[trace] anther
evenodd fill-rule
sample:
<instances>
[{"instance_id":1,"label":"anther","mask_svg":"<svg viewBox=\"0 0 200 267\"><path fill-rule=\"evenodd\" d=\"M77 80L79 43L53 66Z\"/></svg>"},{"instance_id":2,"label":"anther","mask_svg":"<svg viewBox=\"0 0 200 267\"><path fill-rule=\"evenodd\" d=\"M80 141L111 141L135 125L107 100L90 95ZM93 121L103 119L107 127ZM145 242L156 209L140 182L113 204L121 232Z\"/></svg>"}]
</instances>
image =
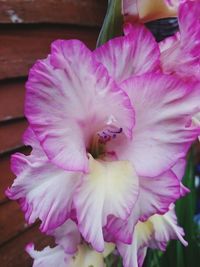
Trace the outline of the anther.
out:
<instances>
[{"instance_id":1,"label":"anther","mask_svg":"<svg viewBox=\"0 0 200 267\"><path fill-rule=\"evenodd\" d=\"M123 129L121 128L115 128L113 127L112 129L108 128L110 129L105 129L101 132L99 132L97 133L99 137L99 143L104 144L111 140L113 137L113 139L117 137L118 134L122 133Z\"/></svg>"}]
</instances>

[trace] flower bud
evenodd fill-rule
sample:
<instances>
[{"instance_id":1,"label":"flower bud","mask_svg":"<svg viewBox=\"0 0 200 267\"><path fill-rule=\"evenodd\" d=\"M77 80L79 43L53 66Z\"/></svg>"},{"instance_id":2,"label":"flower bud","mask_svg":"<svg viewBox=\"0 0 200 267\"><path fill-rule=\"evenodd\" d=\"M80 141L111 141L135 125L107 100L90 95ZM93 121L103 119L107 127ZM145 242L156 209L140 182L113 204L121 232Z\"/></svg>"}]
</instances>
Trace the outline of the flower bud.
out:
<instances>
[{"instance_id":1,"label":"flower bud","mask_svg":"<svg viewBox=\"0 0 200 267\"><path fill-rule=\"evenodd\" d=\"M145 22L162 18L171 17L175 17L177 14L178 5L180 0L122 0L122 13L125 17L125 21L130 21L134 22L137 21L141 22Z\"/></svg>"}]
</instances>

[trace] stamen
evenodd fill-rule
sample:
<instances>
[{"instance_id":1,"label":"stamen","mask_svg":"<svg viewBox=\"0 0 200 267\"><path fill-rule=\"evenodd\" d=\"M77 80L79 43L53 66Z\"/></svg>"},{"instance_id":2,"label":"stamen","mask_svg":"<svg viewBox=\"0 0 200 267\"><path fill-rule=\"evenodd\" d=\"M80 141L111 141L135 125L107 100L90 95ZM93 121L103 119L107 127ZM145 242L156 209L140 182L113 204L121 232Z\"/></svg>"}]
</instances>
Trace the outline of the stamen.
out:
<instances>
[{"instance_id":1,"label":"stamen","mask_svg":"<svg viewBox=\"0 0 200 267\"><path fill-rule=\"evenodd\" d=\"M113 131L115 130L112 130L108 129L109 132L112 133L118 134L122 132L122 128L118 128L120 129Z\"/></svg>"},{"instance_id":2,"label":"stamen","mask_svg":"<svg viewBox=\"0 0 200 267\"><path fill-rule=\"evenodd\" d=\"M118 134L122 133L123 130L124 129L111 126L111 127L108 128L98 132L97 133L93 138L88 149L88 152L94 157L92 158L97 158L102 157L105 153L105 146L107 142L111 140L116 138Z\"/></svg>"},{"instance_id":3,"label":"stamen","mask_svg":"<svg viewBox=\"0 0 200 267\"><path fill-rule=\"evenodd\" d=\"M101 132L99 132L97 133L99 137L99 143L104 144L111 140L112 139L116 138L118 134L122 133L123 129L121 128L114 128L113 126L113 129L105 129Z\"/></svg>"}]
</instances>

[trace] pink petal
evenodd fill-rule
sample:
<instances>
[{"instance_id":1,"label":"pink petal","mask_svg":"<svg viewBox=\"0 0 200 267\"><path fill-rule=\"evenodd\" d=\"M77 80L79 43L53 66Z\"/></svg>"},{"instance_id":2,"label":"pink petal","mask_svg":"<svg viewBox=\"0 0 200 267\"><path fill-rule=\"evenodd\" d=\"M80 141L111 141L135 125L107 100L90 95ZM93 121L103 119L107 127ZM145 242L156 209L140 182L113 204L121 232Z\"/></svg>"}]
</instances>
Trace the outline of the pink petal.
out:
<instances>
[{"instance_id":1,"label":"pink petal","mask_svg":"<svg viewBox=\"0 0 200 267\"><path fill-rule=\"evenodd\" d=\"M173 167L172 170L177 177L179 181L182 181L183 176L184 176L186 165L186 160L184 159L179 159Z\"/></svg>"},{"instance_id":2,"label":"pink petal","mask_svg":"<svg viewBox=\"0 0 200 267\"><path fill-rule=\"evenodd\" d=\"M130 15L135 17L136 19L138 16L138 11L137 2L139 1L135 0L122 0L122 14L125 16Z\"/></svg>"},{"instance_id":3,"label":"pink petal","mask_svg":"<svg viewBox=\"0 0 200 267\"><path fill-rule=\"evenodd\" d=\"M187 242L183 239L184 233L182 228L177 225L177 220L174 211L174 207L173 203L170 207L170 211L163 215L155 215L151 217L145 222L141 222L139 221L136 225L134 230L132 243L129 245L119 242L117 243L117 247L123 259L124 267L141 267L143 263L146 253L148 247L155 249L159 249L164 250L166 247L168 241L172 239L178 239L184 244L182 245L187 245Z\"/></svg>"},{"instance_id":4,"label":"pink petal","mask_svg":"<svg viewBox=\"0 0 200 267\"><path fill-rule=\"evenodd\" d=\"M159 60L160 54L158 45L152 35L144 26L140 25L135 25L127 24L124 29L126 36L114 38L109 41L105 44L98 48L93 52L95 56L97 61L101 62L107 69L109 73L116 81L121 82L126 79L134 75L142 74L148 72L155 71L159 70L160 66Z\"/></svg>"},{"instance_id":5,"label":"pink petal","mask_svg":"<svg viewBox=\"0 0 200 267\"><path fill-rule=\"evenodd\" d=\"M138 182L137 177L131 165L127 162L118 161L114 162L109 162L97 161L91 158L90 161L90 174L87 175L74 198L75 208L76 206L79 229L81 233L87 242L91 243L94 248L99 252L104 251L104 239L102 229L107 223L108 216L113 215L122 219L126 219L130 214L138 195Z\"/></svg>"},{"instance_id":6,"label":"pink petal","mask_svg":"<svg viewBox=\"0 0 200 267\"><path fill-rule=\"evenodd\" d=\"M172 170L179 180L180 182L180 193L182 197L186 195L191 191L181 183L183 177L185 173L186 161L185 159L181 159L179 160L178 160L176 164L173 166Z\"/></svg>"},{"instance_id":7,"label":"pink petal","mask_svg":"<svg viewBox=\"0 0 200 267\"><path fill-rule=\"evenodd\" d=\"M134 23L138 21L142 21L143 22L155 20L161 18L173 17L176 16L178 4L179 4L179 0L150 0L152 1L146 0L122 0L122 13L125 17L126 22L127 21L131 21Z\"/></svg>"},{"instance_id":8,"label":"pink petal","mask_svg":"<svg viewBox=\"0 0 200 267\"><path fill-rule=\"evenodd\" d=\"M192 1L184 1L180 4L178 17L179 21L180 33L174 37L170 37L160 43L162 68L165 73L175 73L184 79L193 78L200 80L200 56L199 52L200 48L200 16L199 18L200 10L200 1Z\"/></svg>"},{"instance_id":9,"label":"pink petal","mask_svg":"<svg viewBox=\"0 0 200 267\"><path fill-rule=\"evenodd\" d=\"M36 251L33 244L28 244L26 248L27 253L34 259L33 267L88 267L106 267L104 261L104 254L99 253L94 250L91 249L88 245L84 244L80 245L78 250L76 254L71 255L64 252L63 248L59 246L54 247L54 248L47 247L45 248L41 251Z\"/></svg>"},{"instance_id":10,"label":"pink petal","mask_svg":"<svg viewBox=\"0 0 200 267\"><path fill-rule=\"evenodd\" d=\"M141 192L139 196L138 203L138 204L140 211L140 219L141 221L145 221L151 216L156 213L159 214L163 214L167 212L171 203L177 200L180 196L180 183L176 176L174 175L172 171L168 171L158 176L153 178L143 177L140 178L140 182Z\"/></svg>"},{"instance_id":11,"label":"pink petal","mask_svg":"<svg viewBox=\"0 0 200 267\"><path fill-rule=\"evenodd\" d=\"M64 249L65 253L70 254L75 254L73 253L77 252L78 246L81 242L81 237L77 227L76 223L69 219L65 223L54 230L53 231L49 231L47 234L54 236L56 244L60 246Z\"/></svg>"},{"instance_id":12,"label":"pink petal","mask_svg":"<svg viewBox=\"0 0 200 267\"><path fill-rule=\"evenodd\" d=\"M128 245L121 243L117 243L117 247L121 256L122 256L123 260L123 266L126 267L142 267L143 262L146 255L147 249L146 247L150 241L152 236L152 226L150 222L145 223L138 222L138 223L135 227L132 244Z\"/></svg>"},{"instance_id":13,"label":"pink petal","mask_svg":"<svg viewBox=\"0 0 200 267\"><path fill-rule=\"evenodd\" d=\"M31 243L26 246L26 251L34 260L33 267L57 267L64 267L69 266L73 267L70 265L69 264L71 259L69 257L64 251L61 247L57 246L53 248L50 248L49 246L45 248L41 251L37 251L34 249L34 245Z\"/></svg>"},{"instance_id":14,"label":"pink petal","mask_svg":"<svg viewBox=\"0 0 200 267\"><path fill-rule=\"evenodd\" d=\"M177 43L179 43L180 39L180 32L178 32L172 36L165 38L163 41L159 42L159 46L161 54L161 58L162 56L162 52L166 51L166 50L171 48L172 47Z\"/></svg>"},{"instance_id":15,"label":"pink petal","mask_svg":"<svg viewBox=\"0 0 200 267\"><path fill-rule=\"evenodd\" d=\"M23 143L27 146L31 146L32 150L31 153L31 157L30 155L29 160L33 160L33 163L37 157L38 162L41 158L41 160L47 161L47 157L43 150L42 151L41 146L34 133L30 126L25 130L25 131L23 135Z\"/></svg>"},{"instance_id":16,"label":"pink petal","mask_svg":"<svg viewBox=\"0 0 200 267\"><path fill-rule=\"evenodd\" d=\"M6 194L11 199L18 200L25 214L25 217L28 223L33 224L38 217L41 221L40 229L43 231L54 229L63 223L70 215L72 208L72 200L74 192L80 181L81 176L79 173L69 172L59 169L51 163L48 160L41 149L39 154L39 144L35 138L35 146L32 140L33 152L28 156L18 153L14 154L11 159L11 166L13 171L17 177L11 187L7 189ZM31 133L30 128L28 133Z\"/></svg>"},{"instance_id":17,"label":"pink petal","mask_svg":"<svg viewBox=\"0 0 200 267\"><path fill-rule=\"evenodd\" d=\"M138 220L142 221L146 221L149 217L155 214L162 214L166 213L169 209L170 204L176 200L180 197L180 182L177 178L172 171L168 171L156 177L151 178L147 177L139 177L139 184L140 188L139 192L139 196L129 217L125 222L121 220L116 218L109 221L107 228L110 234L114 235L116 240L120 240L122 242L130 244L132 241L132 237L135 225L137 224Z\"/></svg>"},{"instance_id":18,"label":"pink petal","mask_svg":"<svg viewBox=\"0 0 200 267\"><path fill-rule=\"evenodd\" d=\"M170 168L176 163L178 159L185 157L189 147L197 137L200 130L199 126L193 126L191 122L193 115L197 113L200 108L200 88L192 83L187 85L179 80L171 76L159 74L147 74L136 77L132 77L121 84L122 88L128 93L134 107L136 116L136 123L133 132L133 137L132 142L124 138L120 137L115 141L109 143L106 150L115 152L117 157L122 160L128 160L132 162L138 174L142 176L154 177L162 173Z\"/></svg>"},{"instance_id":19,"label":"pink petal","mask_svg":"<svg viewBox=\"0 0 200 267\"><path fill-rule=\"evenodd\" d=\"M178 8L179 5L181 0L165 0L165 2L168 6L169 4L169 7L176 8Z\"/></svg>"},{"instance_id":20,"label":"pink petal","mask_svg":"<svg viewBox=\"0 0 200 267\"><path fill-rule=\"evenodd\" d=\"M30 72L28 81L26 86L27 90L25 110L26 115L44 150L50 160L58 166L66 170L79 171L88 172L88 164L87 151L94 135L108 125L118 126L122 128L127 137L131 137L134 120L134 112L127 96L112 80L103 66L95 61L91 52L84 44L76 40L67 41L59 40L53 43L51 54L47 59L38 61L33 67Z\"/></svg>"},{"instance_id":21,"label":"pink petal","mask_svg":"<svg viewBox=\"0 0 200 267\"><path fill-rule=\"evenodd\" d=\"M164 215L163 216L155 215L150 218L151 223L152 222L154 229L154 237L150 243L151 244L149 244L151 248L157 248L163 250L165 250L168 241L172 239L179 239L184 246L187 246L187 242L184 240L183 235L184 237L184 232L182 228L177 224L177 220L176 215L174 209L174 205L172 204L170 208L170 211L168 212Z\"/></svg>"}]
</instances>

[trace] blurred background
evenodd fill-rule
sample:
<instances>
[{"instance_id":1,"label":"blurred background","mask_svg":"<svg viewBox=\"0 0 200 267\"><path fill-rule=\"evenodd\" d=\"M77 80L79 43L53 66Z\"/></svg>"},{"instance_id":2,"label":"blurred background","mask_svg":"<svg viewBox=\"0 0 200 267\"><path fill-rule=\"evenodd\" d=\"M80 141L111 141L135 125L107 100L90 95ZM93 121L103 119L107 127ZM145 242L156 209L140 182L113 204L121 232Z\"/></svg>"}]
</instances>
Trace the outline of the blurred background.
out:
<instances>
[{"instance_id":1,"label":"blurred background","mask_svg":"<svg viewBox=\"0 0 200 267\"><path fill-rule=\"evenodd\" d=\"M9 163L10 155L17 151L25 153L29 153L29 149L24 147L21 141L22 135L27 125L24 117L23 110L25 89L24 85L27 78L28 70L37 59L44 58L50 50L50 43L56 39L79 39L85 42L91 49L95 48L96 43L101 26L106 12L107 4L107 0L10 0L0 0L0 267L27 267L32 266L32 261L28 255L24 252L25 245L31 241L35 243L38 249L42 248L47 245L51 244L52 240L39 233L37 224L29 226L25 223L23 215L17 203L13 201L9 201L4 194L5 189L12 184L14 177L10 170ZM200 214L199 216L200 205L199 201L200 197L199 181L200 171L200 152L199 145L195 144L190 154L188 162L188 166L184 180L184 184L191 189L191 194L178 202L176 207L180 224L183 226L186 232L186 239L189 243L189 247L185 248L178 242L174 241L169 244L167 253L163 254L156 251L149 251L145 263L145 267L200 267L200 237L199 230ZM158 41L171 34L178 29L176 20L171 19L152 22L147 25L155 35ZM121 266L121 263L115 263L112 267Z\"/></svg>"}]
</instances>

